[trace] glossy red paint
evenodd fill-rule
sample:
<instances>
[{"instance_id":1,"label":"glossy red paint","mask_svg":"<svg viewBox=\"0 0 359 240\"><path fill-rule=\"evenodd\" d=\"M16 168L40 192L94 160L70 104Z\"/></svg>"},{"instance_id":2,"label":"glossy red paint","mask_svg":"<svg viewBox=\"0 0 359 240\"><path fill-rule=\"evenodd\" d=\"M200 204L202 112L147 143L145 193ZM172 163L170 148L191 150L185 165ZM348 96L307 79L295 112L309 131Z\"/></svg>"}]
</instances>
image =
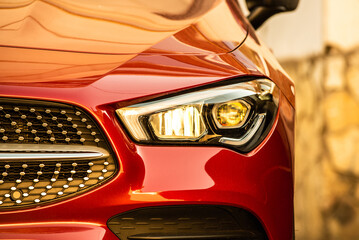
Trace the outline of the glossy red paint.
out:
<instances>
[{"instance_id":1,"label":"glossy red paint","mask_svg":"<svg viewBox=\"0 0 359 240\"><path fill-rule=\"evenodd\" d=\"M121 172L108 183L82 195L56 203L22 210L0 212L0 237L10 239L104 239L109 240L118 239L106 226L107 219L119 213L144 206L183 204L219 204L235 206L246 209L254 214L264 226L270 240L287 240L293 237L293 168L294 146L294 84L281 68L268 49L262 45L236 5L231 1L213 1L199 10L195 18L177 20L167 19L168 26L176 25L176 29L156 30L156 39L142 37L149 41L145 47L131 46L131 51L125 51L127 44L115 45L115 53L109 53L113 43L84 41L92 52L82 50L77 38L65 44L60 37L47 45L40 41L34 46L25 41L20 46L19 42L2 42L0 53L2 70L0 74L0 97L10 97L49 100L74 104L87 109L95 118L105 131L121 165ZM249 154L243 154L221 147L146 146L133 143L120 125L114 111L118 108L182 90L244 76L255 76L268 78L275 82L281 91L280 104L277 119L271 132L262 144ZM62 18L69 17L42 2L37 4L39 9L51 9ZM58 40L63 44L61 49L53 47ZM143 30L133 33L134 37L143 35ZM216 26L218 15L225 17ZM148 18L159 15L152 11ZM228 23L228 28L223 28L223 22ZM32 17L44 15L37 12ZM3 28L0 33L6 35ZM77 32L68 30L68 34Z\"/></svg>"},{"instance_id":2,"label":"glossy red paint","mask_svg":"<svg viewBox=\"0 0 359 240\"><path fill-rule=\"evenodd\" d=\"M85 238L90 240L109 239L118 239L115 237L107 233L105 228L100 225L86 223L70 222L45 222L41 223L30 223L12 224L0 225L0 233L2 239L37 239L41 240L52 239L58 240L65 239L83 239Z\"/></svg>"}]
</instances>

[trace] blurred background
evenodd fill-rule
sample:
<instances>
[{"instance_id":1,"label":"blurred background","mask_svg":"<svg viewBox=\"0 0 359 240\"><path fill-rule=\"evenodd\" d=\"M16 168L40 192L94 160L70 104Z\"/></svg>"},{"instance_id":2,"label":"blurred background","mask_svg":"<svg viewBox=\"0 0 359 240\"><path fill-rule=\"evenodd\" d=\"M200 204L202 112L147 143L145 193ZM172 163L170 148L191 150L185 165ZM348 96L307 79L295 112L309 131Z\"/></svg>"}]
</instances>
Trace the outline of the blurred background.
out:
<instances>
[{"instance_id":1,"label":"blurred background","mask_svg":"<svg viewBox=\"0 0 359 240\"><path fill-rule=\"evenodd\" d=\"M359 0L300 0L299 7L295 12L279 14L271 18L260 28L259 33L262 39L273 51L283 66L296 83L296 164L295 208L296 240L322 240L341 239L352 240L359 239L359 62Z\"/></svg>"}]
</instances>

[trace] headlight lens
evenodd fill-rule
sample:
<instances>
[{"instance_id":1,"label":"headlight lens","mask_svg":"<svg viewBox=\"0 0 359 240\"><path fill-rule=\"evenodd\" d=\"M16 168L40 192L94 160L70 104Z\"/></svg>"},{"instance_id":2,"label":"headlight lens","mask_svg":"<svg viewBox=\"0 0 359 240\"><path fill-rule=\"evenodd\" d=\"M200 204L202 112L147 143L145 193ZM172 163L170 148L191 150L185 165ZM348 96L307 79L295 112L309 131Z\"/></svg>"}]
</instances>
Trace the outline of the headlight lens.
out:
<instances>
[{"instance_id":1,"label":"headlight lens","mask_svg":"<svg viewBox=\"0 0 359 240\"><path fill-rule=\"evenodd\" d=\"M199 109L195 106L187 105L189 106L181 106L174 109L169 110L162 112L156 113L150 116L149 122L155 134L159 139L168 140L172 139L193 140L197 139L205 133L206 129L203 119L202 115Z\"/></svg>"},{"instance_id":2,"label":"headlight lens","mask_svg":"<svg viewBox=\"0 0 359 240\"><path fill-rule=\"evenodd\" d=\"M128 131L134 140L141 143L160 144L191 144L224 145L234 148L242 152L248 152L257 146L265 137L269 131L275 119L278 106L279 91L273 82L265 79L255 80L210 88L182 94L162 99L137 104L117 110L117 113Z\"/></svg>"},{"instance_id":3,"label":"headlight lens","mask_svg":"<svg viewBox=\"0 0 359 240\"><path fill-rule=\"evenodd\" d=\"M237 101L228 102L226 103L220 104L215 107L213 112L214 118L218 127L221 128L236 128L241 126L244 124L247 117L250 109L250 105L241 100L237 100Z\"/></svg>"}]
</instances>

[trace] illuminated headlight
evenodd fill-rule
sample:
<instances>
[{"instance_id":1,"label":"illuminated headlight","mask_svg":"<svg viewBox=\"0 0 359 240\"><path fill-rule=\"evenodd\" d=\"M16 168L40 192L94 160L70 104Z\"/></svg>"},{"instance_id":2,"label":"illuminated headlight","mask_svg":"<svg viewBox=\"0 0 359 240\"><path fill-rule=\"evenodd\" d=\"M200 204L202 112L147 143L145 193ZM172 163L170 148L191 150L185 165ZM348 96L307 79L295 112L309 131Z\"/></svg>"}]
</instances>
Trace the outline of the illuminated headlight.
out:
<instances>
[{"instance_id":1,"label":"illuminated headlight","mask_svg":"<svg viewBox=\"0 0 359 240\"><path fill-rule=\"evenodd\" d=\"M204 123L200 108L199 110L196 106L187 105L189 106L181 106L174 109L169 110L162 112L156 113L150 116L149 122L153 130L155 135L160 139L183 139L192 140L197 139L203 135L206 131L206 127Z\"/></svg>"},{"instance_id":2,"label":"illuminated headlight","mask_svg":"<svg viewBox=\"0 0 359 240\"><path fill-rule=\"evenodd\" d=\"M264 79L250 81L198 90L188 93L178 94L174 96L137 104L130 106L118 109L117 113L131 136L137 142L151 144L189 144L212 145L226 145L242 152L248 152L257 146L263 140L270 130L275 118L278 106L279 91L273 82Z\"/></svg>"}]
</instances>

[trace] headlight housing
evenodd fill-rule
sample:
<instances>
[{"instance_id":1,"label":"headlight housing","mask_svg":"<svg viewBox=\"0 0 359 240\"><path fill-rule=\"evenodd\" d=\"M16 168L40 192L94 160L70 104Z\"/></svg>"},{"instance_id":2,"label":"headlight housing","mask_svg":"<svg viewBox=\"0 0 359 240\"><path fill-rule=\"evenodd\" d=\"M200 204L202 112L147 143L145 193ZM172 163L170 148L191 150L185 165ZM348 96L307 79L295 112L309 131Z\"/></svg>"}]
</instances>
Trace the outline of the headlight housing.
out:
<instances>
[{"instance_id":1,"label":"headlight housing","mask_svg":"<svg viewBox=\"0 0 359 240\"><path fill-rule=\"evenodd\" d=\"M266 79L258 79L250 81L239 82L223 86L212 87L179 94L172 96L133 105L115 110L134 141L147 144L163 144L222 145L232 148L244 153L253 150L263 140L270 130L274 122L278 107L279 91L274 83Z\"/></svg>"}]
</instances>

